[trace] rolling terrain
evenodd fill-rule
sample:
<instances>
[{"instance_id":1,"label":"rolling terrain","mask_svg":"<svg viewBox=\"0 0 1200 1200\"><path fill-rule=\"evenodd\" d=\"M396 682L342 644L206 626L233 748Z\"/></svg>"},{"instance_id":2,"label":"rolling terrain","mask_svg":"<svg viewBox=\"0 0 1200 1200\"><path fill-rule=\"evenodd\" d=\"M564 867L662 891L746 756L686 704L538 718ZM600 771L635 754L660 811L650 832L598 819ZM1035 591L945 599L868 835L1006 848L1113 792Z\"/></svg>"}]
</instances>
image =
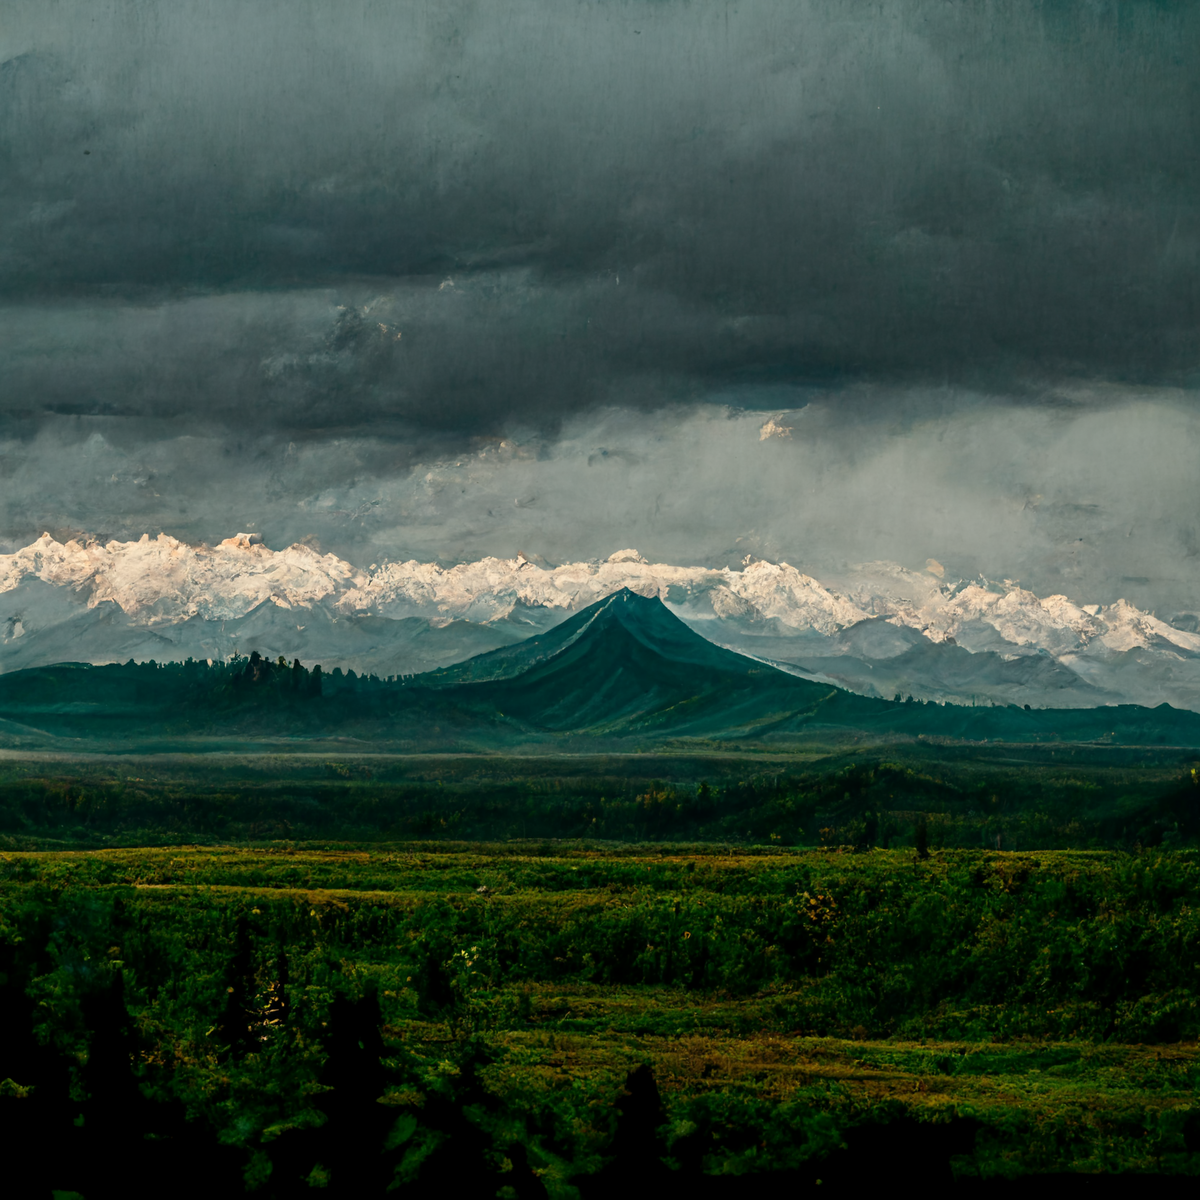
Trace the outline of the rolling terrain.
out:
<instances>
[{"instance_id":1,"label":"rolling terrain","mask_svg":"<svg viewBox=\"0 0 1200 1200\"><path fill-rule=\"evenodd\" d=\"M0 734L14 748L28 748L30 741L104 744L115 750L149 742L162 745L277 742L292 748L345 736L400 750L505 750L520 746L583 749L614 744L663 745L680 739L780 745L816 740L924 738L973 741L1046 742L1200 746L1200 715L1162 705L1152 709L1129 705L1057 710L871 699L714 645L694 632L661 602L622 588L548 630L444 669L408 678L321 671L253 655L227 663L64 665L0 674Z\"/></svg>"}]
</instances>

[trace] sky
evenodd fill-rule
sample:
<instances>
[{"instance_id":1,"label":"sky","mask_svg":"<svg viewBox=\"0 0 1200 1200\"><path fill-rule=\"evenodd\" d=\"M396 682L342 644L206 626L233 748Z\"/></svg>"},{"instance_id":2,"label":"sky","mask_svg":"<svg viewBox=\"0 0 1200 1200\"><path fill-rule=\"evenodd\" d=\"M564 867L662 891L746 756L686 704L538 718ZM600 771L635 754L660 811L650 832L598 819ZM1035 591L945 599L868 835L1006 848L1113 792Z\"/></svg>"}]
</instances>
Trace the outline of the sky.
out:
<instances>
[{"instance_id":1,"label":"sky","mask_svg":"<svg viewBox=\"0 0 1200 1200\"><path fill-rule=\"evenodd\" d=\"M1154 0L897 0L884 6L811 1L450 0L8 1L0 15L0 549L15 549L42 533L128 538L163 531L196 544L254 531L275 547L304 539L358 563L525 554L560 563L634 547L659 562L733 564L753 554L820 574L879 559L1005 580L1099 604L1122 597L1164 615L1196 611L1200 570L1196 452L1200 441L1200 8Z\"/></svg>"}]
</instances>

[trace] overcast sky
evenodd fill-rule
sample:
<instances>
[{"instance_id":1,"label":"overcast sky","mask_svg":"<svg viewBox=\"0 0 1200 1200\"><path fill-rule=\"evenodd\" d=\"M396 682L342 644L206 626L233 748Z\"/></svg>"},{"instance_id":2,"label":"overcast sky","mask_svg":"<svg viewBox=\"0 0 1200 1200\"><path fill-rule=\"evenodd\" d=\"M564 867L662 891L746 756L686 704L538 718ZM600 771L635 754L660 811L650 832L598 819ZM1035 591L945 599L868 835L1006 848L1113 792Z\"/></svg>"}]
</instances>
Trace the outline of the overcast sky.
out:
<instances>
[{"instance_id":1,"label":"overcast sky","mask_svg":"<svg viewBox=\"0 0 1200 1200\"><path fill-rule=\"evenodd\" d=\"M882 6L796 0L749 2L214 0L200 3L9 0L0 22L0 540L11 549L46 530L126 537L163 530L197 542L255 529L272 545L308 537L356 561L516 553L586 559L631 545L658 559L711 563L753 552L817 571L878 557L1015 579L1086 602L1124 597L1168 613L1197 607L1200 337L1200 5L1153 0L902 0ZM768 419L790 434L761 438Z\"/></svg>"}]
</instances>

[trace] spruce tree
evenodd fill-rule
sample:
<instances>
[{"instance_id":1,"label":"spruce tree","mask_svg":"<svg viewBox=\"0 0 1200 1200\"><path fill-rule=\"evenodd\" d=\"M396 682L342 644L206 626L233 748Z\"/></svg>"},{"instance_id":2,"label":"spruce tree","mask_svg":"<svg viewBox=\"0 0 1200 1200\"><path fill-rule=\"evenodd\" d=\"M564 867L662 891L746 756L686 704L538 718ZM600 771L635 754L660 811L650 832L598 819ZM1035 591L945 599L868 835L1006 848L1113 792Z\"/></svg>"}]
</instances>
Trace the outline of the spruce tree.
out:
<instances>
[{"instance_id":1,"label":"spruce tree","mask_svg":"<svg viewBox=\"0 0 1200 1200\"><path fill-rule=\"evenodd\" d=\"M915 833L915 846L919 860L925 860L929 858L928 843L928 830L927 823L923 815L918 822Z\"/></svg>"}]
</instances>

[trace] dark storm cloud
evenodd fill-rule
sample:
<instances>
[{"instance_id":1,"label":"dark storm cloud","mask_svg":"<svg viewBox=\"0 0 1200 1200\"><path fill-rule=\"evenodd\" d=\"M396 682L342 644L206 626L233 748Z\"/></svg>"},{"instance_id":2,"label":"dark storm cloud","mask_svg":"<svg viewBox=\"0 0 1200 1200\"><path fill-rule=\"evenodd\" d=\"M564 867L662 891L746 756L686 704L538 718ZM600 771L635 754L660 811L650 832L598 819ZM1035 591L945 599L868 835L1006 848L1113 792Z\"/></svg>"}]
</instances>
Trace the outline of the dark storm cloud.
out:
<instances>
[{"instance_id":1,"label":"dark storm cloud","mask_svg":"<svg viewBox=\"0 0 1200 1200\"><path fill-rule=\"evenodd\" d=\"M787 338L769 322L743 329L671 294L623 285L616 277L545 284L524 271L470 273L459 278L390 281L389 291L358 285L279 292L242 291L141 304L55 300L10 307L0 328L0 363L6 378L6 408L10 420L32 430L49 418L86 417L132 418L140 433L148 421L182 422L197 429L236 428L252 436L279 430L301 437L365 431L376 437L419 436L424 446L437 431L500 432L512 420L542 426L589 402L606 398L633 405L696 396L698 378L741 357L751 362L764 345L784 346Z\"/></svg>"},{"instance_id":2,"label":"dark storm cloud","mask_svg":"<svg viewBox=\"0 0 1200 1200\"><path fill-rule=\"evenodd\" d=\"M662 404L737 385L854 378L1011 380L1077 375L1178 382L1197 367L1200 266L1200 14L1195 5L1127 2L967 3L915 0L879 8L833 3L375 3L341 0L186 5L41 1L10 7L1 77L0 292L21 318L7 321L4 408L23 427L86 413L304 436L328 431L491 433L516 421L545 426L595 403Z\"/></svg>"}]
</instances>

